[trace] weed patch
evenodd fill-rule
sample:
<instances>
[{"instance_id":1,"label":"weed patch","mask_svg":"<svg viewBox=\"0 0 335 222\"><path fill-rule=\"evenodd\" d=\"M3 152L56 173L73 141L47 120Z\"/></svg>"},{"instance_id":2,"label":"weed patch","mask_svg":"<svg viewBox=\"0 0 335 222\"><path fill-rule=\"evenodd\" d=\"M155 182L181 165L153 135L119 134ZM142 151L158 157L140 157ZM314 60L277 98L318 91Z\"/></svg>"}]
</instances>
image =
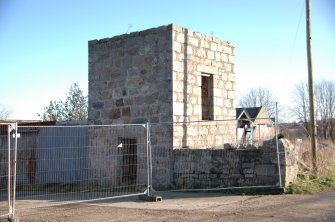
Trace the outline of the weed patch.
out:
<instances>
[{"instance_id":1,"label":"weed patch","mask_svg":"<svg viewBox=\"0 0 335 222\"><path fill-rule=\"evenodd\" d=\"M335 190L335 175L321 176L316 177L308 176L304 176L300 175L295 183L291 185L287 188L286 193L295 194L313 194L327 191L331 191Z\"/></svg>"}]
</instances>

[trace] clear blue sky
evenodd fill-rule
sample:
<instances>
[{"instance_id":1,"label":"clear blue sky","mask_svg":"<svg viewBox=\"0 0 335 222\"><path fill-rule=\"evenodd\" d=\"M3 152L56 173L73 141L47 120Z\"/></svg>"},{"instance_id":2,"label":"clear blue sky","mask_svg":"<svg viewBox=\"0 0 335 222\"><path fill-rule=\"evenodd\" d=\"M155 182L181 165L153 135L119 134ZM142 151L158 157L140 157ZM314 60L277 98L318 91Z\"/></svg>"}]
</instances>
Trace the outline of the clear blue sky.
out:
<instances>
[{"instance_id":1,"label":"clear blue sky","mask_svg":"<svg viewBox=\"0 0 335 222\"><path fill-rule=\"evenodd\" d=\"M88 41L124 34L131 23L130 32L142 30L172 23L231 42L236 46L236 72L237 96L251 88L260 86L270 89L281 104L290 105L292 88L298 82L307 80L305 30L305 17L304 0L210 0L206 1L188 0L181 1L173 0L166 1L150 0L135 1L127 0L98 0L92 1L72 0L0 0L0 74L1 78L0 103L12 112L10 119L38 119L36 113L41 113L50 100L63 99L71 86L76 81L87 95L88 81ZM312 24L314 71L314 78L335 81L335 0L312 0Z\"/></svg>"}]
</instances>

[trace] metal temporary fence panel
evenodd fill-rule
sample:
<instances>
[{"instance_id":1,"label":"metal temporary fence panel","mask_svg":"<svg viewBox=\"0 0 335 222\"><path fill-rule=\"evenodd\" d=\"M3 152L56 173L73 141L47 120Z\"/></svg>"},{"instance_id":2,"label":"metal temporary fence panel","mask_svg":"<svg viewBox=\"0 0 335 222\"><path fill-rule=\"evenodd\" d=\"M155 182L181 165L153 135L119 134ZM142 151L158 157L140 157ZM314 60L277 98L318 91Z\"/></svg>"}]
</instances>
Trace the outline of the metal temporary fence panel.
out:
<instances>
[{"instance_id":1,"label":"metal temporary fence panel","mask_svg":"<svg viewBox=\"0 0 335 222\"><path fill-rule=\"evenodd\" d=\"M8 188L8 179L7 181L8 175L8 146L8 125L3 124L5 125L0 125L0 211L1 217L7 216L8 212L8 206L7 202L8 192L7 194Z\"/></svg>"},{"instance_id":2,"label":"metal temporary fence panel","mask_svg":"<svg viewBox=\"0 0 335 222\"><path fill-rule=\"evenodd\" d=\"M16 145L16 129L15 131L17 125L14 123L0 123L0 218L14 218L15 192L15 169L16 171L15 165L15 161L16 155L15 151Z\"/></svg>"},{"instance_id":3,"label":"metal temporary fence panel","mask_svg":"<svg viewBox=\"0 0 335 222\"><path fill-rule=\"evenodd\" d=\"M281 186L279 179L280 169L279 159L275 141L276 140L264 141L259 140L266 137L257 133L258 144L264 144L258 148L239 142L236 120L228 120L226 121L205 121L176 123L152 124L150 128L152 152L153 171L152 178L153 189L158 191L171 190L211 190L230 189L251 187L276 187Z\"/></svg>"},{"instance_id":4,"label":"metal temporary fence panel","mask_svg":"<svg viewBox=\"0 0 335 222\"><path fill-rule=\"evenodd\" d=\"M144 194L148 188L148 152L147 125L137 124L135 125L78 126L21 126L17 129L20 135L17 148L16 199L16 206L17 212L25 209L94 200L112 198L124 196Z\"/></svg>"}]
</instances>

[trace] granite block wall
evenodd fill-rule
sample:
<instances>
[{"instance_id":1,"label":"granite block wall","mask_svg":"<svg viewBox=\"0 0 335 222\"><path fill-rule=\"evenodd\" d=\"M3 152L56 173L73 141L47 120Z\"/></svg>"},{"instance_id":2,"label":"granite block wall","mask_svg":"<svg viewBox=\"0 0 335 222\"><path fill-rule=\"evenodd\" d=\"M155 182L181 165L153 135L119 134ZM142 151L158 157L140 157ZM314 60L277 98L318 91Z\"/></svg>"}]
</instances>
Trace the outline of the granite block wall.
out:
<instances>
[{"instance_id":1,"label":"granite block wall","mask_svg":"<svg viewBox=\"0 0 335 222\"><path fill-rule=\"evenodd\" d=\"M153 180L164 182L172 182L172 171L163 169L172 169L172 165L165 166L161 165L162 157L157 154L162 151L183 148L196 149L210 146L214 147L223 146L224 143L236 141L236 121L230 121L235 119L235 105L236 101L235 88L234 57L234 46L230 43L211 37L172 24L170 25L89 42L89 109L88 116L90 124L140 124L148 122L155 124L150 135L155 140L152 144L153 156ZM210 86L209 107L203 106L202 75L210 76L212 82ZM211 119L204 119L204 109L210 109L212 114ZM187 124L181 127L177 122L184 122L198 121L197 124ZM173 156L168 154L163 157L168 158L166 163L173 164ZM201 137L206 138L206 142L194 143L195 138ZM91 138L93 143L97 140L104 139L103 135Z\"/></svg>"},{"instance_id":2,"label":"granite block wall","mask_svg":"<svg viewBox=\"0 0 335 222\"><path fill-rule=\"evenodd\" d=\"M173 122L187 122L191 124L182 125L176 123L173 138L174 148L189 148L193 149L204 148L209 144L213 147L221 146L225 143L236 142L236 122L234 121L236 114L235 74L234 69L235 61L234 46L230 43L219 39L215 37L208 36L174 25L173 24L172 41L172 63L173 116ZM204 112L202 93L202 77L203 75L212 77L211 101L210 108L212 112L212 118L209 120L214 120L214 122L207 121L203 118ZM198 137L206 137L206 140L199 140Z\"/></svg>"},{"instance_id":3,"label":"granite block wall","mask_svg":"<svg viewBox=\"0 0 335 222\"><path fill-rule=\"evenodd\" d=\"M171 26L165 26L160 28L127 34L107 39L89 41L89 120L91 124L119 124L142 123L149 121L153 123L165 121L172 121L172 80L171 72L172 66L171 43L172 31Z\"/></svg>"},{"instance_id":4,"label":"granite block wall","mask_svg":"<svg viewBox=\"0 0 335 222\"><path fill-rule=\"evenodd\" d=\"M180 131L180 126L174 126L170 143L173 143L173 148L203 148L206 144L196 144L192 142L197 136L207 136L207 144L218 146L228 142L236 142L236 122L230 121L235 119L235 109L236 97L235 93L234 52L234 46L230 43L214 37L204 35L172 24L170 25L100 40L89 41L89 120L91 124L119 124L144 123L148 121L152 123L205 121L203 124L189 124ZM207 108L203 105L202 86L202 78L205 74L213 80L210 87L210 103ZM204 119L204 109L210 109L212 114L211 119ZM212 124L214 130L209 130L206 135L202 129L204 125L210 128ZM208 124L208 121L223 121ZM166 148L171 149L170 144Z\"/></svg>"},{"instance_id":5,"label":"granite block wall","mask_svg":"<svg viewBox=\"0 0 335 222\"><path fill-rule=\"evenodd\" d=\"M251 146L244 148L235 148L227 146L223 149L208 150L208 149L197 150L183 149L174 150L174 170L172 187L176 189L218 188L252 186L279 186L279 173L275 140L264 143L262 147L255 147ZM297 175L298 169L297 160L294 154L294 149L288 140L282 139L279 141L281 176L283 186L287 186L295 180Z\"/></svg>"}]
</instances>

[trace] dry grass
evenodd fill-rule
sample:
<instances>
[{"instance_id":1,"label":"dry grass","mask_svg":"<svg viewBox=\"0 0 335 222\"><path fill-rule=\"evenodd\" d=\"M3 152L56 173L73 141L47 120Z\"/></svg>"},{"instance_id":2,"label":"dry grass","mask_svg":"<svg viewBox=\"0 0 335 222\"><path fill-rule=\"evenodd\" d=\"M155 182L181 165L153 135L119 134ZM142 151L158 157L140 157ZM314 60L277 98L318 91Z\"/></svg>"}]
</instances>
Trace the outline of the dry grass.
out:
<instances>
[{"instance_id":1,"label":"dry grass","mask_svg":"<svg viewBox=\"0 0 335 222\"><path fill-rule=\"evenodd\" d=\"M319 142L317 146L317 163L318 175L334 175L335 173L335 145L330 141L326 141L328 142ZM298 156L298 159L306 166L311 170L304 169L301 169L301 173L305 174L312 173L310 172L306 172L306 171L311 171L313 166L311 146L308 138L306 138L301 141L296 140L295 145Z\"/></svg>"},{"instance_id":2,"label":"dry grass","mask_svg":"<svg viewBox=\"0 0 335 222\"><path fill-rule=\"evenodd\" d=\"M312 153L311 148L310 141L307 130L300 124L285 124L280 126L280 130L284 137L291 141L294 145L297 153L297 157L303 167L301 169L301 174L307 175L312 173ZM318 140L317 149L317 166L319 175L335 175L335 144L330 140L326 141Z\"/></svg>"},{"instance_id":3,"label":"dry grass","mask_svg":"<svg viewBox=\"0 0 335 222\"><path fill-rule=\"evenodd\" d=\"M295 140L294 144L296 149L297 155L299 162L300 169L299 175L297 181L288 188L288 193L311 194L331 190L335 190L335 144L329 141L323 142L319 141L317 151L317 168L318 172L316 176L313 173L313 165L311 147L309 139L307 138L300 140Z\"/></svg>"}]
</instances>

